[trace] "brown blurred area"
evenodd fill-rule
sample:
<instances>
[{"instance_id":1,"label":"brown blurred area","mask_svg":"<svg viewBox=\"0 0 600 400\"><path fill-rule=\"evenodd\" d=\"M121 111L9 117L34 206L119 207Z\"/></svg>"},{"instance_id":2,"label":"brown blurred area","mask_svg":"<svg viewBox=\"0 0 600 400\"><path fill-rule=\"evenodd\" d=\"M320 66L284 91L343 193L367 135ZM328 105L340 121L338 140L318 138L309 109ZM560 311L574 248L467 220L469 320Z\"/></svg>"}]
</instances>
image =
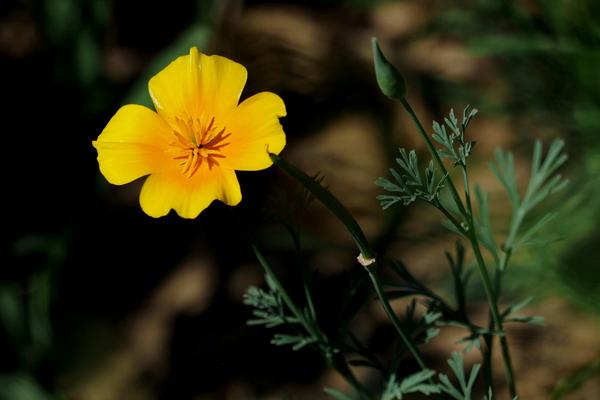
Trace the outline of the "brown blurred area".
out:
<instances>
[{"instance_id":1,"label":"brown blurred area","mask_svg":"<svg viewBox=\"0 0 600 400\"><path fill-rule=\"evenodd\" d=\"M18 194L11 202L11 242L4 251L9 252L26 238L42 238L63 252L56 262L38 254L9 257L10 266L1 277L23 293L32 290L30 276L49 270L53 281L50 311L51 341L40 361L23 364L16 349L0 350L3 371L30 369L43 389L72 400L237 399L324 399L323 386L346 390L344 381L308 348L298 352L269 345L271 331L245 325L251 311L241 303L247 286L264 284L263 274L230 210L215 203L195 221L182 221L172 215L157 221L143 215L137 203L140 183L112 188L99 176L91 143L120 104L140 95L135 89L165 49L173 49L185 35L205 53L225 55L247 66L249 77L243 98L263 90L281 94L289 115L282 121L289 143L282 154L309 174L322 173L325 185L350 209L381 254L402 260L416 276L442 290L449 285L444 251L451 249L455 238L439 224L441 217L423 205L383 212L375 199L381 190L372 183L388 172L399 146L416 149L425 157L425 148L404 110L379 93L372 71L370 40L374 35L407 80L409 100L425 124L472 103L481 111L468 132L477 144L472 178L489 191L496 206L493 220L503 222L510 212L501 187L486 166L495 147L515 149L521 176L526 177L532 137L549 138L564 135L563 126L552 121L540 124L533 113L509 114L484 105L508 102L518 96L492 57L473 54L461 36L440 29L436 21L451 7L442 1L308 2L237 1L149 3L119 1L79 3L64 1L22 1L0 7L0 53L5 87L12 104L4 118L10 120L10 148L34 152L22 173L6 182ZM522 399L545 399L559 379L599 358L600 334L597 318L558 295L540 296L526 312L546 317L546 327L516 326L508 330ZM328 211L313 202L302 219L306 257L322 279L318 298L326 328L349 269L356 268L354 243ZM269 213L277 209L277 191L293 191L294 184L273 168L257 174L239 173L244 199L237 212L273 260L284 282L294 289L298 274L292 267L293 244ZM393 330L376 302L365 306L351 324L357 335L385 357L393 348ZM463 332L449 329L423 348L427 359L441 370ZM72 30L48 32L52 10L67 7L78 15L64 23L78 24ZM600 380L591 379L569 399L592 399L600 396ZM487 316L483 295L474 293L473 314L485 324ZM367 368L355 371L370 386L381 384ZM516 2L521 12L536 14L536 1ZM204 24L209 34L198 39L189 28ZM496 360L497 387L504 388L501 359ZM471 364L480 361L476 349L465 358ZM77 39L89 34L90 43ZM398 301L399 313L407 305Z\"/></svg>"}]
</instances>

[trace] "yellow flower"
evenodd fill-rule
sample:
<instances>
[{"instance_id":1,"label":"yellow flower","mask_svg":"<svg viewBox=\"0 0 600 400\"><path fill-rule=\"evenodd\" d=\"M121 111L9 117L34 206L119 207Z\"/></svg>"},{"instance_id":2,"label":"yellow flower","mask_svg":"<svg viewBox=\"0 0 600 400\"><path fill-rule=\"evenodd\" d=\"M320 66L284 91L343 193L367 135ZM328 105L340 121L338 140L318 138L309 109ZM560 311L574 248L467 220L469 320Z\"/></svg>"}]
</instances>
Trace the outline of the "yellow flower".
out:
<instances>
[{"instance_id":1,"label":"yellow flower","mask_svg":"<svg viewBox=\"0 0 600 400\"><path fill-rule=\"evenodd\" d=\"M149 91L157 112L139 105L125 105L117 111L93 145L97 149L100 171L111 184L122 185L149 174L140 192L140 205L144 212L153 217L165 216L172 208L183 218L196 218L215 198L229 205L237 205L241 200L241 192L235 171L253 171L268 168L272 162L267 152L278 154L284 148L286 139L278 118L286 115L285 105L280 97L270 92L261 92L237 104L247 78L247 72L244 66L221 56L201 54L194 46L188 55L179 57L149 81Z\"/></svg>"}]
</instances>

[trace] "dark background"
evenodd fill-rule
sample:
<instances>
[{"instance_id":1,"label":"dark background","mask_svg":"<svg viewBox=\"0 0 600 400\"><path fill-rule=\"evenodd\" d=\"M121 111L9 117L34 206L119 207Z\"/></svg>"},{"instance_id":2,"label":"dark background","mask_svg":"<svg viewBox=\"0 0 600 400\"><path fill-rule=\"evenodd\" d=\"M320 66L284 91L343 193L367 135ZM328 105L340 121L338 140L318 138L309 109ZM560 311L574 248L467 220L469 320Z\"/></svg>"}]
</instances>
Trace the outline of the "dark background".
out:
<instances>
[{"instance_id":1,"label":"dark background","mask_svg":"<svg viewBox=\"0 0 600 400\"><path fill-rule=\"evenodd\" d=\"M486 166L496 145L514 149L525 180L533 139L565 138L570 158L566 171L572 185L553 202L562 214L547 230L553 241L522 252L509 276L508 297L536 296L531 312L546 316L547 328L518 327L511 331L523 398L546 398L562 377L572 384L583 370L585 379L566 398L594 398L599 395L600 332L597 318L600 307L599 237L600 23L598 3L591 0L445 1L199 1L177 2L33 0L0 2L0 88L2 96L2 186L4 214L0 290L0 398L15 400L68 399L170 399L319 398L325 385L344 389L343 383L309 350L297 352L269 345L270 332L245 325L251 311L241 303L246 287L262 284L262 276L238 220L274 260L291 291L297 290L297 272L291 266L293 245L276 219L287 211L281 197L298 189L275 169L239 175L244 199L234 212L216 202L192 222L172 215L156 220L144 215L137 203L140 182L120 187L110 186L99 173L92 143L121 104L148 104L147 79L195 44L203 52L227 56L247 66L249 79L242 98L264 90L276 92L285 100L289 116L282 120L289 142L283 154L311 174L321 171L328 185L358 218L380 253L403 259L419 277L443 289L448 281L443 251L452 247L452 237L438 226L439 218L417 205L403 211L382 213L376 201L375 178L385 174L399 145L425 150L402 110L380 94L373 79L369 38L377 35L390 59L405 73L411 102L425 123L471 103L481 111L471 131L477 142L475 179L490 191L500 232L508 212L506 201ZM324 329L333 329L338 299L356 270L352 242L324 210L311 204L302 221L307 258L323 279L318 294ZM357 315L354 328L382 354L389 350L393 333L375 304ZM451 332L426 348L426 356L443 367L454 338ZM473 289L474 314L484 314L481 293Z\"/></svg>"}]
</instances>

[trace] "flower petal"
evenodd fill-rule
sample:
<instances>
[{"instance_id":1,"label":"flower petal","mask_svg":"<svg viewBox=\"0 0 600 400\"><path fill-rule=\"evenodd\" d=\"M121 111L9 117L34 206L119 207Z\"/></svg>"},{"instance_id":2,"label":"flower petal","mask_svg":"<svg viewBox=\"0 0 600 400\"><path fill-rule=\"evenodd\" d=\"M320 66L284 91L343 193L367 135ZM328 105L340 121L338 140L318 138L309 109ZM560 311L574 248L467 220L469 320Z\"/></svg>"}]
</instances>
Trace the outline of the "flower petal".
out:
<instances>
[{"instance_id":1,"label":"flower petal","mask_svg":"<svg viewBox=\"0 0 600 400\"><path fill-rule=\"evenodd\" d=\"M232 169L250 171L263 169L268 167L272 164L268 152L279 154L286 144L286 137L278 118L286 115L285 105L282 99L274 93L268 92L261 92L247 99L240 104L232 115L227 125L227 131L231 133L227 146L223 147L223 152L226 157L220 163Z\"/></svg>"},{"instance_id":2,"label":"flower petal","mask_svg":"<svg viewBox=\"0 0 600 400\"><path fill-rule=\"evenodd\" d=\"M175 210L180 217L187 218L195 218L216 199L220 200L229 205L237 205L241 200L241 192L235 171L216 167L210 169L204 164L192 177L188 178L178 171L173 171L150 175L144 184L140 196L140 204L144 212L150 216L155 218L167 215L171 209Z\"/></svg>"},{"instance_id":3,"label":"flower petal","mask_svg":"<svg viewBox=\"0 0 600 400\"><path fill-rule=\"evenodd\" d=\"M127 105L120 108L108 123L96 141L92 142L98 153L98 159L100 171L110 183L120 185L128 183L138 178L167 168L172 165L172 160L164 154L164 150L170 139L170 128L158 114L148 108L137 105Z\"/></svg>"},{"instance_id":4,"label":"flower petal","mask_svg":"<svg viewBox=\"0 0 600 400\"><path fill-rule=\"evenodd\" d=\"M190 118L200 117L203 112L217 120L222 120L235 109L247 78L247 72L244 66L226 58L216 55L208 56L199 52L196 47L192 47L189 55L179 57L151 79L149 83L149 92L157 110L165 119L170 120L177 118L186 120Z\"/></svg>"}]
</instances>

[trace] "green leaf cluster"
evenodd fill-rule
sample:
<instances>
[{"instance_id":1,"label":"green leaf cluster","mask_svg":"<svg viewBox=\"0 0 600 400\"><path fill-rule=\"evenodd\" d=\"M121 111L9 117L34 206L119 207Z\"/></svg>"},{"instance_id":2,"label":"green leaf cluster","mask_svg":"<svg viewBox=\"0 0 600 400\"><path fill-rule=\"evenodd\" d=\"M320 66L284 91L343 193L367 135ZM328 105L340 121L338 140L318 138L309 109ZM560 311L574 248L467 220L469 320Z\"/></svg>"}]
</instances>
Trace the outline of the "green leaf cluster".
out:
<instances>
[{"instance_id":1,"label":"green leaf cluster","mask_svg":"<svg viewBox=\"0 0 600 400\"><path fill-rule=\"evenodd\" d=\"M381 398L383 400L402 400L406 394L415 393L421 393L425 395L436 394L440 393L439 385L430 383L431 378L435 376L435 372L431 370L423 370L404 378L401 382L397 382L397 379L395 375L390 376Z\"/></svg>"},{"instance_id":2,"label":"green leaf cluster","mask_svg":"<svg viewBox=\"0 0 600 400\"><path fill-rule=\"evenodd\" d=\"M457 352L453 352L450 359L449 358L448 363L458 383L458 387L452 384L449 378L446 374L439 374L439 378L441 383L440 387L442 391L457 400L472 400L472 390L481 366L480 364L475 364L472 368L468 377L465 376L464 369L464 361L461 353Z\"/></svg>"},{"instance_id":3,"label":"green leaf cluster","mask_svg":"<svg viewBox=\"0 0 600 400\"><path fill-rule=\"evenodd\" d=\"M566 187L568 181L563 178L561 174L556 173L559 168L564 165L568 158L564 151L564 141L557 139L550 144L547 154L544 159L541 141L535 141L530 175L524 195L520 194L518 188L518 180L516 172L514 158L512 154L499 149L495 151L495 163L490 163L490 167L497 178L502 184L508 195L512 210L512 215L508 235L503 247L504 252L511 252L526 244L536 242L536 235L541 231L543 227L555 217L556 213L547 213L532 223L525 231L521 233L525 220L534 208L551 195ZM490 218L485 214L482 218ZM506 267L501 264L501 268Z\"/></svg>"},{"instance_id":4,"label":"green leaf cluster","mask_svg":"<svg viewBox=\"0 0 600 400\"><path fill-rule=\"evenodd\" d=\"M386 178L380 177L374 183L389 193L387 194L376 196L384 210L399 202L406 206L414 202L418 199L430 203L434 203L438 201L439 193L446 177L438 178L436 175L436 170L432 161L430 161L423 174L421 174L416 153L413 149L409 153L403 148L399 148L400 157L396 158L396 162L399 166L401 172L396 171L394 168L390 168L390 172L394 179L392 182Z\"/></svg>"},{"instance_id":5,"label":"green leaf cluster","mask_svg":"<svg viewBox=\"0 0 600 400\"><path fill-rule=\"evenodd\" d=\"M444 118L445 125L434 121L433 126L434 133L431 137L443 147L437 151L440 157L449 159L456 165L466 166L467 158L471 155L475 142L465 140L465 133L471 119L478 113L477 109L467 106L463 111L462 119L460 124L452 108L450 111L449 116ZM446 129L448 126L449 132Z\"/></svg>"},{"instance_id":6,"label":"green leaf cluster","mask_svg":"<svg viewBox=\"0 0 600 400\"><path fill-rule=\"evenodd\" d=\"M318 342L319 338L310 332L302 329L303 320L302 317L310 317L309 313L305 310L304 316L299 316L295 315L284 302L278 289L278 285L271 276L266 275L266 280L269 290L267 291L253 286L249 288L244 296L244 304L254 308L252 313L255 318L247 321L248 325L262 325L268 328L273 328L285 325L290 326L295 333L293 334L275 333L271 341L272 345L283 346L290 345L294 351L300 350L304 347Z\"/></svg>"}]
</instances>

